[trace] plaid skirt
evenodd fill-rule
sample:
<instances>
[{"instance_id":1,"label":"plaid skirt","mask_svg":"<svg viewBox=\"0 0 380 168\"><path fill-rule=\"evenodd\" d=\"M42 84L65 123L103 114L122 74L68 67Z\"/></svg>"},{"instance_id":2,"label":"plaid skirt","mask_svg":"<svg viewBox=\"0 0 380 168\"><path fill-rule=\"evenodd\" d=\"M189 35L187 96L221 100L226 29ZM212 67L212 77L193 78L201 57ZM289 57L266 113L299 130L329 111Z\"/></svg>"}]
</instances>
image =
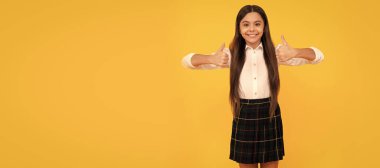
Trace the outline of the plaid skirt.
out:
<instances>
[{"instance_id":1,"label":"plaid skirt","mask_svg":"<svg viewBox=\"0 0 380 168\"><path fill-rule=\"evenodd\" d=\"M230 147L230 154L229 159L241 163L249 164L262 163L272 161L282 160L285 154L284 150L283 133L281 114L280 107L278 105L271 123L270 121L269 114L270 98L264 98L262 99L240 99L241 105L240 115L235 119L233 120Z\"/></svg>"}]
</instances>

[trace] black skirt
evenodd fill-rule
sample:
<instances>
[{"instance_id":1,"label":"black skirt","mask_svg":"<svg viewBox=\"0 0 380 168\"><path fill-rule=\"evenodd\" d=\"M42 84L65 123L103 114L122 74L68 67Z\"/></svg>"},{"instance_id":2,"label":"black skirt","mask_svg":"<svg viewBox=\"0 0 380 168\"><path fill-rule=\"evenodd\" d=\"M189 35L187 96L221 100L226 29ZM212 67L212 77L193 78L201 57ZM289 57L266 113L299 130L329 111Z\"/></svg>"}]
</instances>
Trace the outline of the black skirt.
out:
<instances>
[{"instance_id":1,"label":"black skirt","mask_svg":"<svg viewBox=\"0 0 380 168\"><path fill-rule=\"evenodd\" d=\"M241 105L240 115L238 115L236 119L233 120L230 148L230 154L229 158L239 163L251 164L282 160L285 154L284 150L283 133L281 114L279 104L271 121L270 122L269 114L270 98L264 98L262 99L240 99Z\"/></svg>"}]
</instances>

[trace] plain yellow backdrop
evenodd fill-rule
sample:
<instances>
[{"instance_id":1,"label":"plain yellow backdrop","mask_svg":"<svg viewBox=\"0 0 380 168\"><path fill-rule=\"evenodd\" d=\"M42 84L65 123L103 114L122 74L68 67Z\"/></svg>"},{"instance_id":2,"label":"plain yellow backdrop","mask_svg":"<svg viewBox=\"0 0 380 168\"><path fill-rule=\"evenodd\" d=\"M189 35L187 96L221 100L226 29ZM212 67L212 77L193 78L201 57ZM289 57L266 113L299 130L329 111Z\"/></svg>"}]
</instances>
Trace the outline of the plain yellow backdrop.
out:
<instances>
[{"instance_id":1,"label":"plain yellow backdrop","mask_svg":"<svg viewBox=\"0 0 380 168\"><path fill-rule=\"evenodd\" d=\"M308 1L295 0L281 1L227 1L205 0L183 1L52 1L42 0L32 1L2 0L0 7L0 168L142 168L149 167L172 168L224 168L237 167L236 163L228 159L232 117L228 102L229 82L229 69L215 70L189 70L181 66L181 58L191 52L212 53L224 42L228 45L234 34L234 22L238 9L247 4L258 4L264 8L269 18L272 38L276 44L280 43L280 37L283 33L289 44L295 47L315 46L324 52L326 58L321 64L292 67L280 66L281 85L280 100L283 117L285 145L285 156L279 167L302 168L379 167L380 113L378 98L380 92L379 67L379 3L374 0L354 1L332 0Z\"/></svg>"}]
</instances>

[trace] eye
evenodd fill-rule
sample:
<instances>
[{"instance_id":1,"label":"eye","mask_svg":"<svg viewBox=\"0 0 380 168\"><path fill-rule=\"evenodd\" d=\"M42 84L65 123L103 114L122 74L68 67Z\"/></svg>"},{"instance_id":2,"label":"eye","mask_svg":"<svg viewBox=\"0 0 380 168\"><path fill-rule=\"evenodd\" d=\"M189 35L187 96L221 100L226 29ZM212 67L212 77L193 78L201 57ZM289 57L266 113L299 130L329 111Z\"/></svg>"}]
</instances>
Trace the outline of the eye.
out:
<instances>
[{"instance_id":1,"label":"eye","mask_svg":"<svg viewBox=\"0 0 380 168\"><path fill-rule=\"evenodd\" d=\"M242 25L245 27L249 26L249 24L245 23Z\"/></svg>"},{"instance_id":2,"label":"eye","mask_svg":"<svg viewBox=\"0 0 380 168\"><path fill-rule=\"evenodd\" d=\"M258 26L262 25L259 23L254 24L257 26Z\"/></svg>"}]
</instances>

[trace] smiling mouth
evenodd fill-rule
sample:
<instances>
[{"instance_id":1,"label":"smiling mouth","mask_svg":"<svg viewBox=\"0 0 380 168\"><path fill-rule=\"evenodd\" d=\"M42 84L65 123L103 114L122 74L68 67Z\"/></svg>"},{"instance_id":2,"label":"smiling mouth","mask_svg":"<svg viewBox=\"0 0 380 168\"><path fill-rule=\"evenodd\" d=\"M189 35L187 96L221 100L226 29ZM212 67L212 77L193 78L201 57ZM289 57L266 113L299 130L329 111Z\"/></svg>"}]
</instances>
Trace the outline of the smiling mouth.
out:
<instances>
[{"instance_id":1,"label":"smiling mouth","mask_svg":"<svg viewBox=\"0 0 380 168\"><path fill-rule=\"evenodd\" d=\"M247 34L247 36L251 37L255 37L259 34Z\"/></svg>"}]
</instances>

